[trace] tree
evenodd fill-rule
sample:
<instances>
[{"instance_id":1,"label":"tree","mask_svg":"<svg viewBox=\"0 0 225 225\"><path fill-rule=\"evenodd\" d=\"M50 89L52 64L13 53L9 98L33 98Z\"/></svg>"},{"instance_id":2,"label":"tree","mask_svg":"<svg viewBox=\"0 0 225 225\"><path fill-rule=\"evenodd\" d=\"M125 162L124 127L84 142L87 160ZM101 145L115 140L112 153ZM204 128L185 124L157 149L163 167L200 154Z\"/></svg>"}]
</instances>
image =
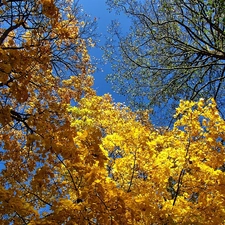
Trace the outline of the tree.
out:
<instances>
[{"instance_id":1,"label":"tree","mask_svg":"<svg viewBox=\"0 0 225 225\"><path fill-rule=\"evenodd\" d=\"M90 82L90 78L86 74L90 74L92 69L86 47L86 44L92 40L87 36L92 35L89 31L88 22L76 20L79 18L78 8L75 3L60 1L44 1L3 1L1 4L1 14L0 19L2 24L0 41L1 47L1 75L0 79L1 97L1 105L0 109L2 114L1 122L3 126L13 119L16 123L15 126L21 125L29 131L34 133L34 129L26 122L31 116L40 115L50 107L50 104L56 104L57 100L60 102L69 103L72 96L78 99L83 95L83 87L88 88L90 85L85 83Z\"/></svg>"},{"instance_id":2,"label":"tree","mask_svg":"<svg viewBox=\"0 0 225 225\"><path fill-rule=\"evenodd\" d=\"M50 196L53 191L49 186L48 193L38 174L43 172L48 178L51 168L60 154L60 149L56 150L52 145L53 142L60 141L64 148L68 148L66 136L70 137L70 125L67 112L67 104L78 101L81 97L93 93L91 87L93 80L91 76L92 68L87 50L87 46L92 44L90 26L94 30L94 22L77 20L82 16L76 2L52 0L31 1L10 0L0 2L0 20L1 24L0 35L0 111L1 162L4 168L1 172L1 224L13 223L18 224L28 224L34 214L29 205L30 204L36 209L40 209L43 205L48 206L44 196ZM32 184L34 176L37 182ZM36 194L42 188L41 195Z\"/></svg>"},{"instance_id":3,"label":"tree","mask_svg":"<svg viewBox=\"0 0 225 225\"><path fill-rule=\"evenodd\" d=\"M3 152L7 168L2 171L0 192L1 200L1 222L6 224L12 222L16 224L173 224L223 224L225 219L224 206L224 157L225 151L223 142L225 122L219 115L216 105L214 100L194 102L182 101L176 113L177 120L172 130L157 130L149 122L146 114L138 115L122 105L112 103L110 96L106 95L102 97L90 95L79 100L79 105L75 107L68 106L68 118L70 126L65 125L53 133L50 139L45 139L35 134L26 141L26 145L15 155L10 145L5 147L7 152ZM21 158L27 157L27 161L22 164ZM19 165L21 169L15 171L15 165ZM28 156L27 150L32 149Z\"/></svg>"},{"instance_id":4,"label":"tree","mask_svg":"<svg viewBox=\"0 0 225 225\"><path fill-rule=\"evenodd\" d=\"M224 205L225 194L224 189L224 137L225 122L219 114L214 100L194 102L190 101L182 101L175 115L177 120L172 130L154 128L148 118L148 111L134 112L124 105L113 103L109 95L97 96L91 88L92 78L89 74L92 70L86 46L87 42L82 37L82 23L76 20L69 2L57 1L5 1L2 5L4 18L12 18L26 12L32 19L20 22L9 19L1 31L2 38L1 51L1 79L0 144L0 160L3 165L0 174L0 224L42 225L49 224L82 224L86 225L97 224L222 224L225 220ZM60 11L61 4L69 7Z\"/></svg>"},{"instance_id":5,"label":"tree","mask_svg":"<svg viewBox=\"0 0 225 225\"><path fill-rule=\"evenodd\" d=\"M107 0L111 10L116 9L119 13L124 12L130 19L130 28L127 34L123 35L117 22L113 22L110 31L111 35L105 47L105 56L111 62L113 71L108 78L112 83L115 90L126 96L134 108L150 108L156 105L164 106L169 103L174 102L176 107L180 99L186 99L193 100L201 98L213 97L217 102L221 111L224 100L224 73L225 69L224 65L225 55L224 45L225 35L224 31L225 23L224 10L225 8L224 1L218 0L214 1L206 0L171 1L167 0L162 0L158 1L152 0L138 1L134 0L122 1Z\"/></svg>"},{"instance_id":6,"label":"tree","mask_svg":"<svg viewBox=\"0 0 225 225\"><path fill-rule=\"evenodd\" d=\"M220 116L215 101L211 99L205 102L202 98L199 102L181 101L180 105L175 114L176 121L172 130L156 129L148 122L148 114L143 112L141 116L131 112L128 108L121 105L112 104L108 95L101 97L96 96L82 99L78 107L69 108L72 116L72 126L76 128L79 133L75 140L76 145L84 152L89 151L82 159L86 161L83 166L86 170L88 166L98 166L84 178L83 183L80 187L82 194L80 208L82 215L86 215L93 224L223 224L225 219L224 208L224 187L224 130L225 122ZM88 208L88 213L84 208Z\"/></svg>"}]
</instances>

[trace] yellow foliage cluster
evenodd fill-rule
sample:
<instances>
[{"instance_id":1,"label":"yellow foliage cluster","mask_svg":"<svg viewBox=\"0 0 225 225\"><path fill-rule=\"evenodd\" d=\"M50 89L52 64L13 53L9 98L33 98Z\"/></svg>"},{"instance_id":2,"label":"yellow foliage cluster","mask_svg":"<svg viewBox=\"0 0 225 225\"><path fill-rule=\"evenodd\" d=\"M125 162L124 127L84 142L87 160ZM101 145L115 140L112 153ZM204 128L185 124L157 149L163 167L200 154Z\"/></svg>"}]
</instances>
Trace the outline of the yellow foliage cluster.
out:
<instances>
[{"instance_id":1,"label":"yellow foliage cluster","mask_svg":"<svg viewBox=\"0 0 225 225\"><path fill-rule=\"evenodd\" d=\"M198 102L182 101L175 117L179 116L172 130L165 130L163 133L151 126L137 121L137 116L127 108L112 104L108 95L101 97L96 96L81 99L79 107L68 108L73 118L71 126L78 130L78 136L74 138L75 144L78 148L86 149L86 153L93 155L93 148L95 155L95 162L102 171L103 178L95 177L97 173L91 174L91 182L97 182L101 184L101 193L96 193L97 197L102 195L101 201L107 213L103 224L110 224L111 219L114 224L223 224L225 216L224 211L224 184L225 176L223 171L224 161L224 146L223 141L225 137L224 129L225 123L217 111L215 102L211 99L205 103L202 99ZM113 203L118 196L122 203L117 203L120 210L115 209ZM111 185L110 191L112 195L105 198L105 194L109 192L108 181ZM114 214L115 210L118 217L123 217L124 221L116 218ZM97 216L96 221L101 221ZM89 188L88 193L92 192Z\"/></svg>"},{"instance_id":2,"label":"yellow foliage cluster","mask_svg":"<svg viewBox=\"0 0 225 225\"><path fill-rule=\"evenodd\" d=\"M97 96L92 88L93 78L89 75L92 70L85 42L79 35L79 23L71 13L65 16L58 6L63 3L68 4L66 13L71 10L69 1L54 1L42 0L32 6L31 11L37 10L46 23L33 29L28 29L32 20L26 23L20 21L0 31L0 125L1 151L0 158L2 165L0 176L0 224L27 224L31 225L60 224L74 225L107 224L117 225L178 224L198 224L221 225L225 223L225 190L224 159L225 121L220 117L213 99L206 101L200 98L199 102L182 101L175 115L176 119L173 129L156 128L148 121L148 111L134 113L122 104L113 103L110 95ZM71 106L71 101L76 102L76 106ZM8 4L5 2L2 7Z\"/></svg>"},{"instance_id":3,"label":"yellow foliage cluster","mask_svg":"<svg viewBox=\"0 0 225 225\"><path fill-rule=\"evenodd\" d=\"M2 185L1 193L4 204L2 206L3 213L10 206L12 212L16 200L17 207L16 211L23 219L31 224L52 224L56 223L65 224L194 224L223 224L225 219L224 204L225 193L224 188L225 183L224 166L224 130L225 122L220 118L213 98L206 102L182 102L177 111L178 118L173 129L160 132L149 124L143 124L137 116L127 108L119 104L113 104L109 95L101 97L93 94L81 99L77 107L68 106L68 123L55 125L55 130L43 124L43 129L48 130L44 137L33 133L26 138L24 147L21 142L21 137L10 141L4 136L5 142L3 159L6 163L6 168L3 172L1 182L10 185L10 189ZM14 199L14 202L3 199L7 199ZM16 170L19 165L20 171Z\"/></svg>"},{"instance_id":4,"label":"yellow foliage cluster","mask_svg":"<svg viewBox=\"0 0 225 225\"><path fill-rule=\"evenodd\" d=\"M73 139L76 135L76 131L70 128L70 121L68 117L67 105L72 101L77 101L83 96L93 94L92 85L93 79L90 75L92 69L86 48L86 43L82 38L75 15L75 9L72 2L68 1L54 0L56 1L5 1L1 4L0 53L0 143L1 152L0 157L1 162L0 191L0 224L36 224L50 212L50 206L54 208L60 198L65 197L64 183L67 183L68 171L65 161L72 156L63 149L74 149ZM78 159L75 152L74 160Z\"/></svg>"}]
</instances>

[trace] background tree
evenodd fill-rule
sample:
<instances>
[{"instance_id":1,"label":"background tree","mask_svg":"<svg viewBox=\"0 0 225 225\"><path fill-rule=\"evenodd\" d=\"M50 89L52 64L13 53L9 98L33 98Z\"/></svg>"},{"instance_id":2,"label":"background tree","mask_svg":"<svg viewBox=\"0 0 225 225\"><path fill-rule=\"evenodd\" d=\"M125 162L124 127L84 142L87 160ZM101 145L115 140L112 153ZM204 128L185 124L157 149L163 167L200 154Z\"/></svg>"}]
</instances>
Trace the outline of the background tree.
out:
<instances>
[{"instance_id":1,"label":"background tree","mask_svg":"<svg viewBox=\"0 0 225 225\"><path fill-rule=\"evenodd\" d=\"M225 55L224 45L225 35L224 31L225 23L225 16L224 14L225 4L223 0L209 1L200 0L176 1L162 0L158 1L152 0L138 1L134 0L122 1L107 0L111 10L115 10L125 13L130 19L130 29L127 35L123 35L117 22L113 22L110 31L111 35L105 47L105 56L111 62L113 71L108 78L112 83L115 90L127 97L131 105L136 108L146 108L158 105L164 106L170 104L172 105L167 108L166 114L168 114L168 108L176 106L180 99L188 99L193 100L202 97L213 97L217 101L218 105L221 110L224 103L224 75L225 69L224 65Z\"/></svg>"}]
</instances>

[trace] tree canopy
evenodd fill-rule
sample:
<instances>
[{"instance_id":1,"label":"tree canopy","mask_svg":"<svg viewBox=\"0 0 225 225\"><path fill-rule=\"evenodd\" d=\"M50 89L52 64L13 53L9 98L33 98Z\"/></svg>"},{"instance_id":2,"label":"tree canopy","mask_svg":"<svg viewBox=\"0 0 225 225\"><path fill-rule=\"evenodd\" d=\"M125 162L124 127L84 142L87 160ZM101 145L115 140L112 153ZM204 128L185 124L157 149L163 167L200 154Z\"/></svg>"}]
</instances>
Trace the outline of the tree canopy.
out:
<instances>
[{"instance_id":1,"label":"tree canopy","mask_svg":"<svg viewBox=\"0 0 225 225\"><path fill-rule=\"evenodd\" d=\"M0 30L1 51L0 72L0 160L1 164L0 179L0 224L47 225L55 224L72 225L136 224L141 225L152 224L186 224L223 225L225 220L224 200L225 196L225 173L224 158L225 122L220 116L214 99L194 101L181 101L175 115L176 120L173 129L157 128L150 123L147 111L133 112L123 104L113 102L109 94L99 97L91 87L93 79L90 75L93 70L86 46L92 43L90 33L84 33L89 23L78 19L76 12L77 6L72 2L42 0L34 1L8 0L0 4L2 9L0 18L3 25Z\"/></svg>"},{"instance_id":2,"label":"tree canopy","mask_svg":"<svg viewBox=\"0 0 225 225\"><path fill-rule=\"evenodd\" d=\"M91 76L92 68L87 50L87 45L92 44L89 26L94 30L93 22L82 20L78 21L81 14L75 2L65 1L52 1L48 0L34 1L9 0L0 2L0 20L1 24L0 33L0 123L1 153L0 158L4 168L1 172L1 224L28 224L32 217L34 210L28 206L30 202L36 210L46 204L44 196L51 196L51 187L46 191L38 174L45 168L49 169L54 165L48 162L51 158L53 163L60 152L56 153L51 144L56 141L53 134L58 133L57 140L61 139L62 147L67 148L65 143L69 143L65 138L70 129L67 113L67 105L72 101L77 101L83 96L94 92L90 87L93 81ZM48 178L48 173L42 172L43 177ZM40 180L35 183L34 177ZM42 195L37 194L41 190ZM29 199L28 195L34 196Z\"/></svg>"},{"instance_id":3,"label":"tree canopy","mask_svg":"<svg viewBox=\"0 0 225 225\"><path fill-rule=\"evenodd\" d=\"M221 110L224 100L224 77L225 69L224 65L225 55L225 48L224 44L225 36L225 15L224 17L225 4L223 0L209 1L211 0L183 0L179 1L161 0L146 0L142 1L134 0L107 0L111 10L115 10L120 13L123 12L130 18L130 30L124 35L117 22L113 22L110 31L111 35L105 47L105 56L111 62L113 71L107 78L112 82L115 90L127 97L132 107L139 108L148 108L156 105L164 105L171 101L176 102L175 106L178 104L180 99L196 100L202 97L205 98L213 97L217 102Z\"/></svg>"},{"instance_id":4,"label":"tree canopy","mask_svg":"<svg viewBox=\"0 0 225 225\"><path fill-rule=\"evenodd\" d=\"M69 103L72 98L78 100L90 86L92 78L88 76L92 71L92 69L86 47L87 41L91 42L91 38L88 39L89 31L83 28L88 24L84 21L78 21L79 16L77 7L68 1L50 1L46 0L40 1L16 1L5 1L1 3L0 19L2 27L0 30L0 51L1 57L0 84L1 98L0 107L2 127L10 121L14 121L12 128L25 129L29 133L38 132L33 124L37 117L45 117L46 112L55 114L52 119L56 117L63 103ZM59 107L59 109L51 110L52 107ZM61 102L60 106L57 102Z\"/></svg>"}]
</instances>

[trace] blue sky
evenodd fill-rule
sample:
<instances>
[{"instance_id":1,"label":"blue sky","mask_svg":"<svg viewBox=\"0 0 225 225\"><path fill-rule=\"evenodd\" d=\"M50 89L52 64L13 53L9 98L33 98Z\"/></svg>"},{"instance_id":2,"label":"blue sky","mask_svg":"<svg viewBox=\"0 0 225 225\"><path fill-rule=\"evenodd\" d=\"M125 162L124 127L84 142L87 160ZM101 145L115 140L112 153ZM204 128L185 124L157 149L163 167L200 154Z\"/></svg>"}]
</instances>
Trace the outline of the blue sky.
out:
<instances>
[{"instance_id":1,"label":"blue sky","mask_svg":"<svg viewBox=\"0 0 225 225\"><path fill-rule=\"evenodd\" d=\"M100 36L100 40L99 45L104 45L106 40L106 36L108 37L109 33L107 33L108 27L111 23L112 20L118 20L121 26L123 34L129 31L130 20L124 15L118 15L113 12L109 12L108 7L105 2L107 0L79 0L79 4L83 7L84 12L90 15L93 19L97 18L98 27L96 31ZM106 82L106 78L107 74L111 73L111 68L109 64L105 65L99 64L98 68L103 70L102 73L99 69L94 75L95 81L94 85L94 89L96 90L98 95L102 95L106 93L111 93L114 102L122 102L126 104L126 98L114 92L111 87L111 84ZM170 123L171 117L168 118L164 117L162 119L162 114L167 115L166 111L169 109L165 106L160 108L154 107L155 114L151 117L151 121L154 125L159 126L166 126ZM91 57L95 57L101 59L103 55L103 51L99 48L93 48L89 53Z\"/></svg>"},{"instance_id":2,"label":"blue sky","mask_svg":"<svg viewBox=\"0 0 225 225\"><path fill-rule=\"evenodd\" d=\"M130 20L124 15L118 15L113 12L109 12L108 7L105 2L107 0L79 0L80 5L83 7L84 12L88 14L93 18L97 18L98 30L97 28L96 32L101 35L99 44L103 46L106 40L105 37L109 35L107 32L109 26L112 20L118 20L121 25L123 34L129 31ZM97 92L98 95L102 95L106 93L110 93L112 95L114 102L122 102L126 104L126 97L117 94L111 89L111 84L106 82L106 75L111 73L111 68L109 64L104 66L99 63L98 68L103 68L103 71L98 70L94 75L95 81L94 88ZM151 117L151 121L154 125L159 126L166 126L170 123L171 117L167 118L163 117L162 119L162 114L167 115L168 107L165 106L160 108L154 107L155 114ZM101 59L103 54L100 48L93 48L89 53L91 57L95 57Z\"/></svg>"},{"instance_id":3,"label":"blue sky","mask_svg":"<svg viewBox=\"0 0 225 225\"><path fill-rule=\"evenodd\" d=\"M98 27L96 31L100 36L99 38L100 40L99 45L104 45L105 41L105 37L108 35L107 32L108 27L110 24L112 20L117 19L123 24L129 23L126 17L117 15L113 12L109 13L108 7L105 2L107 0L80 0L79 3L83 8L85 12L85 13L89 14L92 18L97 18L97 21ZM98 67L98 71L94 74L95 81L94 88L97 92L98 95L102 95L106 93L110 93L115 101L118 102L125 102L125 97L122 96L115 93L111 88L111 84L106 82L106 75L110 73L111 72L111 68L109 64L104 65L100 64L96 66ZM95 57L102 60L103 52L100 48L93 48L95 49L91 49L89 53L91 57Z\"/></svg>"}]
</instances>

